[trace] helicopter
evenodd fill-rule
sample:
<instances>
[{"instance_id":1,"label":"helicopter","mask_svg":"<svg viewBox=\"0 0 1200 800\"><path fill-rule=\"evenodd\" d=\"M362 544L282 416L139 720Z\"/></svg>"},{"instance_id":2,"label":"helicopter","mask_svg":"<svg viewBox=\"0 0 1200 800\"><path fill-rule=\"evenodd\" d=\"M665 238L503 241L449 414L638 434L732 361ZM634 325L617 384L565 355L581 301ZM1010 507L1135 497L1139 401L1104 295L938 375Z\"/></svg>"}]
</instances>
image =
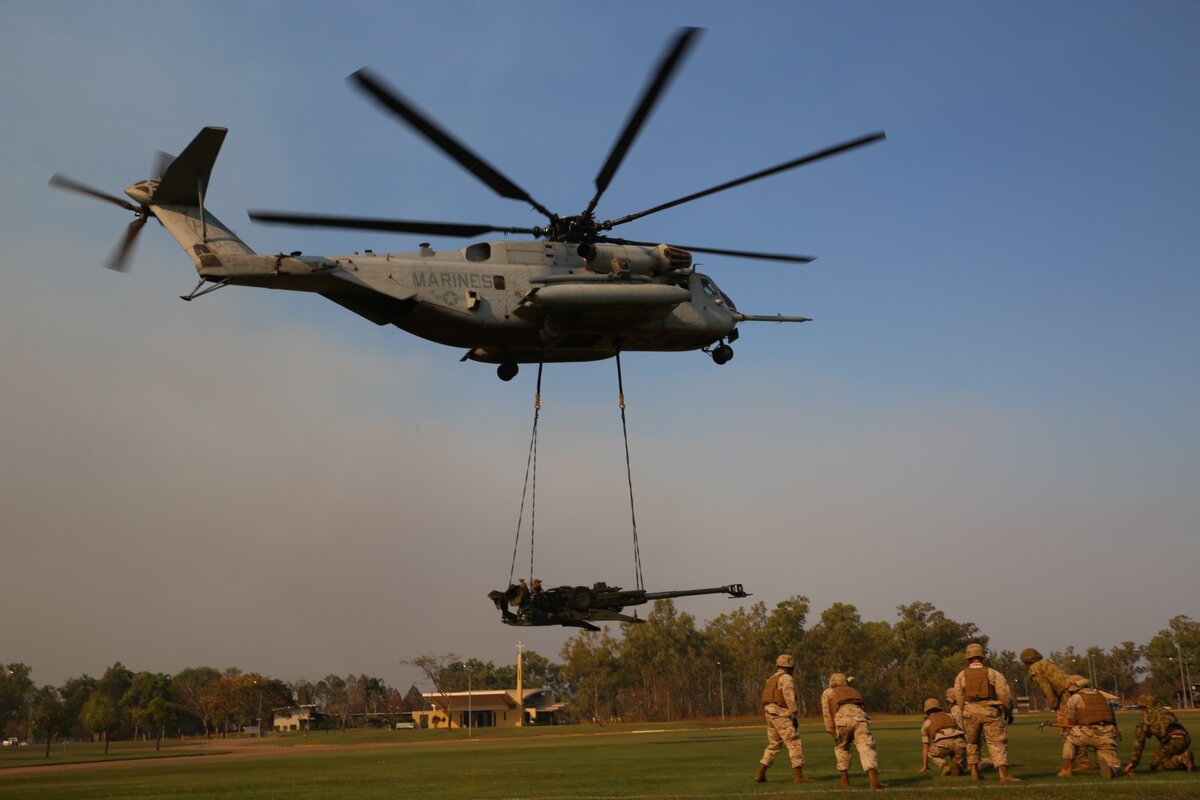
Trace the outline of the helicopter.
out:
<instances>
[{"instance_id":1,"label":"helicopter","mask_svg":"<svg viewBox=\"0 0 1200 800\"><path fill-rule=\"evenodd\" d=\"M161 153L156 176L125 188L131 202L56 173L49 184L100 199L136 214L106 266L124 272L139 233L151 216L158 219L192 259L200 280L183 299L189 301L231 284L316 293L378 325L389 324L426 339L466 351L461 359L496 364L498 377L508 382L518 373L518 364L602 360L627 351L703 351L719 366L731 360L740 322L808 322L805 316L743 314L710 277L694 270L693 253L804 264L814 257L630 240L609 234L621 225L719 192L880 141L884 132L868 134L634 213L601 220L594 211L638 135L701 31L683 27L671 39L596 178L594 193L580 214L561 215L549 210L366 67L354 73L347 80L502 197L523 201L547 219L543 225L509 226L251 210L248 217L262 223L469 238L488 233L527 234L532 240L478 241L456 250L437 251L426 241L413 253L356 252L351 255L257 254L204 206L211 173L227 132L223 127L204 127L176 159Z\"/></svg>"}]
</instances>

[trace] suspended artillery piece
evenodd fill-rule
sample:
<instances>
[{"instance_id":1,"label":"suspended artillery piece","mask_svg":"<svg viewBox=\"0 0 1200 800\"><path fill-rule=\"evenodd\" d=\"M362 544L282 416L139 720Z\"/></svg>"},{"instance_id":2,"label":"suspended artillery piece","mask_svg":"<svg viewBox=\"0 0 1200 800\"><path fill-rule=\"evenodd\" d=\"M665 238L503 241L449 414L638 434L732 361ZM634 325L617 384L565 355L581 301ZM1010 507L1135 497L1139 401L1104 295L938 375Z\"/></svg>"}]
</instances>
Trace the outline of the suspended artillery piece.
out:
<instances>
[{"instance_id":1,"label":"suspended artillery piece","mask_svg":"<svg viewBox=\"0 0 1200 800\"><path fill-rule=\"evenodd\" d=\"M562 586L544 590L540 588L540 582L535 579L532 590L526 587L524 581L509 586L506 591L491 591L488 595L498 609L505 624L517 626L538 626L559 625L599 631L592 621L609 621L639 623L644 621L621 612L628 606L641 605L654 600L709 594L726 594L732 598L743 598L749 596L740 584L700 589L650 592L643 589L627 590L598 581L592 587L580 586ZM515 605L516 611L509 610Z\"/></svg>"}]
</instances>

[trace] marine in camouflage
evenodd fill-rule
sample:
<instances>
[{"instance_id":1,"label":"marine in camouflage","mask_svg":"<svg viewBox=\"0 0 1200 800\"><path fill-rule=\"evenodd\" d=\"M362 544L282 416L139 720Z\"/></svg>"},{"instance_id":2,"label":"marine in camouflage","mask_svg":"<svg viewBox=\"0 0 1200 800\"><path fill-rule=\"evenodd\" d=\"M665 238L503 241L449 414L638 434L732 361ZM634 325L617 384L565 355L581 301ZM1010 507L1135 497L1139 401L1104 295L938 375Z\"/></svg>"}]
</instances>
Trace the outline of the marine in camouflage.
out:
<instances>
[{"instance_id":1,"label":"marine in camouflage","mask_svg":"<svg viewBox=\"0 0 1200 800\"><path fill-rule=\"evenodd\" d=\"M924 709L926 716L920 730L920 735L923 748L922 772L927 769L926 760L931 761L940 768L943 775L958 774L966 769L966 746L965 735L958 720L951 713L942 711L941 704L935 699L931 698L925 701ZM944 722L943 718L937 715L945 713L954 723L953 727L938 726L938 730L933 730L934 721Z\"/></svg>"},{"instance_id":2,"label":"marine in camouflage","mask_svg":"<svg viewBox=\"0 0 1200 800\"><path fill-rule=\"evenodd\" d=\"M1175 715L1170 711L1156 706L1153 697L1138 697L1143 708L1142 717L1135 729L1133 747L1129 764L1124 769L1131 774L1140 763L1146 741L1150 737L1158 738L1159 744L1150 760L1150 770L1172 770L1185 769L1192 772L1195 768L1195 759L1189 751L1191 742L1189 733L1178 721Z\"/></svg>"},{"instance_id":3,"label":"marine in camouflage","mask_svg":"<svg viewBox=\"0 0 1200 800\"><path fill-rule=\"evenodd\" d=\"M986 743L990 758L999 772L1000 780L1005 783L1020 782L1019 778L1011 775L1008 766L1006 718L1012 715L1012 695L1007 681L1001 674L984 663L985 652L979 643L971 643L966 646L967 668L959 672L953 685L963 702L964 731L967 743L968 765L974 780L980 780L981 748Z\"/></svg>"},{"instance_id":4,"label":"marine in camouflage","mask_svg":"<svg viewBox=\"0 0 1200 800\"><path fill-rule=\"evenodd\" d=\"M793 768L801 768L804 763L802 744L796 729L796 721L798 710L791 667L782 666L789 663L794 666L794 659L790 656L780 656L777 660L777 671L768 679L764 692L764 711L767 727L768 744L759 763L765 768L770 766L781 750L786 747Z\"/></svg>"},{"instance_id":5,"label":"marine in camouflage","mask_svg":"<svg viewBox=\"0 0 1200 800\"><path fill-rule=\"evenodd\" d=\"M1068 775L1072 773L1071 765L1078 753L1088 747L1094 747L1102 764L1102 775L1109 777L1120 773L1121 766L1118 749L1119 732L1110 708L1107 715L1111 721L1087 722L1087 702L1102 704L1107 709L1107 701L1098 690L1086 687L1087 681L1072 681L1069 685L1070 694L1066 709L1066 722L1074 726L1064 730L1062 755L1063 765L1060 775Z\"/></svg>"},{"instance_id":6,"label":"marine in camouflage","mask_svg":"<svg viewBox=\"0 0 1200 800\"><path fill-rule=\"evenodd\" d=\"M836 696L839 689L849 688L848 678L840 673L835 673L830 679L828 688L821 694L821 704L826 731L834 737L834 751L838 772L845 772L849 770L851 759L850 744L857 748L863 772L879 769L874 737L869 724L869 718L861 703L861 695L855 700L838 703Z\"/></svg>"},{"instance_id":7,"label":"marine in camouflage","mask_svg":"<svg viewBox=\"0 0 1200 800\"><path fill-rule=\"evenodd\" d=\"M1029 674L1041 691L1055 713L1057 723L1066 723L1066 710L1070 695L1068 688L1069 675L1056 664L1047 660L1034 648L1028 648L1020 654L1021 661L1027 666ZM1092 768L1085 749L1079 747L1073 768L1077 773ZM1060 729L1060 735L1065 741L1067 729Z\"/></svg>"}]
</instances>

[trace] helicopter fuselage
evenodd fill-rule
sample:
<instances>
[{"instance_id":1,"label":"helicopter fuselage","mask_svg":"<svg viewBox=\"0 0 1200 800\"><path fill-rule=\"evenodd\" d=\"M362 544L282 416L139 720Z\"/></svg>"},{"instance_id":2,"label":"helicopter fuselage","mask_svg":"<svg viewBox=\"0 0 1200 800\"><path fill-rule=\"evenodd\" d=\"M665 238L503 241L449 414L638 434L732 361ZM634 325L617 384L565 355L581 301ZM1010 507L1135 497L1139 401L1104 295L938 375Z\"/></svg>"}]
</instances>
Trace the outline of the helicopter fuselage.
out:
<instances>
[{"instance_id":1,"label":"helicopter fuselage","mask_svg":"<svg viewBox=\"0 0 1200 800\"><path fill-rule=\"evenodd\" d=\"M377 253L369 250L343 256L265 255L216 253L203 243L194 247L200 277L209 282L318 293L379 324L391 324L420 337L449 346L465 348L469 359L490 363L525 363L598 360L626 351L682 351L700 349L731 336L739 319L736 307L708 276L692 271L689 254L676 248L604 245L585 260L574 244L559 242L489 241L448 252L436 252L426 244L416 253Z\"/></svg>"}]
</instances>

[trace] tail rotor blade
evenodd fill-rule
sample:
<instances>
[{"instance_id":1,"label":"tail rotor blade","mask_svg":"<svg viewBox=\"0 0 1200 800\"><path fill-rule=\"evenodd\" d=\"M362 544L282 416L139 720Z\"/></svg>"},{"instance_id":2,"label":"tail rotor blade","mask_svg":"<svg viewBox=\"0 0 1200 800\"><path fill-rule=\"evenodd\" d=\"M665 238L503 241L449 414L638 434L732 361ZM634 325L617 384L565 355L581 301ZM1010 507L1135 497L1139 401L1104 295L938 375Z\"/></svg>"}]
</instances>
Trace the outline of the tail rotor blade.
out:
<instances>
[{"instance_id":1,"label":"tail rotor blade","mask_svg":"<svg viewBox=\"0 0 1200 800\"><path fill-rule=\"evenodd\" d=\"M49 185L58 188L90 196L103 201L108 202L130 211L139 212L139 207L126 200L86 185L60 174L55 173L49 181Z\"/></svg>"},{"instance_id":2,"label":"tail rotor blade","mask_svg":"<svg viewBox=\"0 0 1200 800\"><path fill-rule=\"evenodd\" d=\"M149 212L144 210L134 219L126 229L124 236L116 249L106 262L104 267L119 272L126 272L129 268L129 260L132 255L135 242L138 234L149 218Z\"/></svg>"}]
</instances>

